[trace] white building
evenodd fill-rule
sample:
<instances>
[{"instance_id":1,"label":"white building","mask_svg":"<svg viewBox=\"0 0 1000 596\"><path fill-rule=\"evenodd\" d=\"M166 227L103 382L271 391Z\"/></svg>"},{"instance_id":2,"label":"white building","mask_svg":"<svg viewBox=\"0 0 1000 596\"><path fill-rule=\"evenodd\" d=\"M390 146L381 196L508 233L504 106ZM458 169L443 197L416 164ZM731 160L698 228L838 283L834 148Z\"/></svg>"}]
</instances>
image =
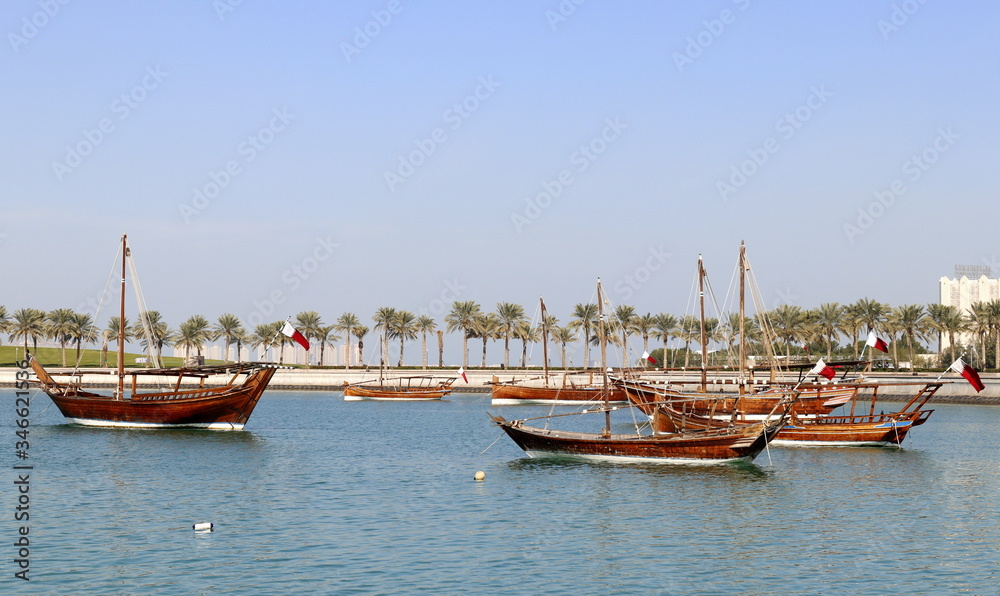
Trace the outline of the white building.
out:
<instances>
[{"instance_id":1,"label":"white building","mask_svg":"<svg viewBox=\"0 0 1000 596\"><path fill-rule=\"evenodd\" d=\"M954 306L965 316L969 315L973 304L1000 300L1000 279L992 279L985 274L975 278L970 278L964 275L955 279L944 277L939 279L940 295L940 304L948 306ZM976 340L972 333L961 333L957 340L964 345L972 345ZM942 349L947 350L950 344L948 337L945 333L942 339Z\"/></svg>"}]
</instances>

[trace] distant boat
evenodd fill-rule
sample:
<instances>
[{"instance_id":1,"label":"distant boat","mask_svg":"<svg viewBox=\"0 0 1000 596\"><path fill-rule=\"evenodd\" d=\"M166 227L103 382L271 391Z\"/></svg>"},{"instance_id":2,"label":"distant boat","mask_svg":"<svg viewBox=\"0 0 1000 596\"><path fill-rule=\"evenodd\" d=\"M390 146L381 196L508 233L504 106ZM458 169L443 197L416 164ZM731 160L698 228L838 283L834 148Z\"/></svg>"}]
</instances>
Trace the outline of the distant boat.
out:
<instances>
[{"instance_id":1,"label":"distant boat","mask_svg":"<svg viewBox=\"0 0 1000 596\"><path fill-rule=\"evenodd\" d=\"M428 400L439 400L450 393L456 377L411 376L360 382L346 385L344 389L344 401L373 400L417 401Z\"/></svg>"},{"instance_id":2,"label":"distant boat","mask_svg":"<svg viewBox=\"0 0 1000 596\"><path fill-rule=\"evenodd\" d=\"M188 427L233 430L242 430L275 372L274 366L251 363L243 363L214 366L124 370L125 273L126 260L131 258L126 236L122 236L122 272L118 348L117 387L111 396L85 390L72 378L80 373L48 373L32 356L30 364L37 377L36 383L48 394L62 414L72 423L91 426L145 428L169 428ZM173 389L146 392L140 390L137 378L141 377L161 377ZM223 382L216 386L206 386L206 380L215 375L225 375ZM184 378L200 380L196 388L181 390ZM67 374L71 380L66 382L55 381L54 375ZM131 375L131 391L126 394L125 377Z\"/></svg>"},{"instance_id":3,"label":"distant boat","mask_svg":"<svg viewBox=\"0 0 1000 596\"><path fill-rule=\"evenodd\" d=\"M806 418L798 416L792 411L786 424L772 441L773 445L798 446L900 446L911 429L924 423L934 411L921 409L940 387L942 383L927 383L922 385L902 408L893 412L875 414L874 409L879 385L872 384L873 392L870 411L866 414L855 414L854 401L849 415L830 414ZM719 416L694 414L686 410L685 401L666 396L665 400L655 404L651 423L657 432L670 433L687 430L726 429L754 423L741 416L731 415L727 418L721 408L715 411Z\"/></svg>"},{"instance_id":4,"label":"distant boat","mask_svg":"<svg viewBox=\"0 0 1000 596\"><path fill-rule=\"evenodd\" d=\"M458 377L450 376L445 377L424 375L420 376L404 376L392 378L387 378L384 372L385 364L383 354L383 348L385 340L384 336L380 338L379 348L380 358L379 375L377 379L350 384L346 384L343 393L345 401L381 400L390 401L421 401L440 400L451 392L452 386Z\"/></svg>"},{"instance_id":5,"label":"distant boat","mask_svg":"<svg viewBox=\"0 0 1000 596\"><path fill-rule=\"evenodd\" d=\"M545 404L568 405L583 405L603 400L601 383L594 383L595 372L576 372L554 373L542 378L523 381L493 382L491 394L492 405ZM616 386L610 386L608 401L615 404L627 403L626 393ZM597 373L598 378L604 373Z\"/></svg>"},{"instance_id":6,"label":"distant boat","mask_svg":"<svg viewBox=\"0 0 1000 596\"><path fill-rule=\"evenodd\" d=\"M495 406L500 405L552 405L584 405L604 400L602 384L603 371L566 371L559 373L550 373L548 369L548 355L547 314L544 302L540 297L541 326L543 357L543 372L539 378L501 382L494 377L491 393L491 404ZM611 387L608 401L612 403L627 403L627 396L618 387ZM595 372L598 378L595 383Z\"/></svg>"},{"instance_id":7,"label":"distant boat","mask_svg":"<svg viewBox=\"0 0 1000 596\"><path fill-rule=\"evenodd\" d=\"M753 460L777 434L787 419L794 397L784 401L776 407L775 417L770 420L718 429L709 429L670 433L642 434L611 434L611 412L615 409L608 404L609 384L605 374L602 386L604 401L603 407L579 414L604 413L604 429L599 433L591 433L550 429L547 422L544 427L530 426L524 423L536 420L548 420L569 415L563 414L509 421L500 416L491 415L491 419L530 457L575 458L593 460L655 462L682 464L724 463ZM604 331L603 294L598 281L599 328L602 370L606 370L606 335Z\"/></svg>"}]
</instances>

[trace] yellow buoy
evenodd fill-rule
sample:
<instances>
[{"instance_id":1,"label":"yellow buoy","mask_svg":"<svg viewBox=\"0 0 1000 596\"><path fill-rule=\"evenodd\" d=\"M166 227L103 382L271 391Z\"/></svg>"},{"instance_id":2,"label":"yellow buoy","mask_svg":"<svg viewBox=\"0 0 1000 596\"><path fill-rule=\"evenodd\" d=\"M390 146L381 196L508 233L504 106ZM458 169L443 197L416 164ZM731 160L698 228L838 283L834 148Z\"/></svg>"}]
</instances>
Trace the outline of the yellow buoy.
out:
<instances>
[{"instance_id":1,"label":"yellow buoy","mask_svg":"<svg viewBox=\"0 0 1000 596\"><path fill-rule=\"evenodd\" d=\"M481 471L477 471L474 476L475 481L482 481L486 478L485 472Z\"/></svg>"}]
</instances>

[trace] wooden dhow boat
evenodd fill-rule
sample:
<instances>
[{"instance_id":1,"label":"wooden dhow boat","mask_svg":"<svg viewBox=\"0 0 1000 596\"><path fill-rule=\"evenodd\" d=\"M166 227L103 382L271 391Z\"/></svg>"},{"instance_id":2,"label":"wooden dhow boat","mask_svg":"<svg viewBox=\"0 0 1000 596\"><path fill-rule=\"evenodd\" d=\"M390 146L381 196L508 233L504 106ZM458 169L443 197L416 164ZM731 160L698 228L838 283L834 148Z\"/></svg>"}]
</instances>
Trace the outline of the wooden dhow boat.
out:
<instances>
[{"instance_id":1,"label":"wooden dhow boat","mask_svg":"<svg viewBox=\"0 0 1000 596\"><path fill-rule=\"evenodd\" d=\"M385 374L385 353L387 325L379 339L379 351L380 357L378 378L345 385L343 392L344 401L362 401L371 400L394 401L423 401L440 400L450 392L457 377L451 376L445 377L424 375L387 378Z\"/></svg>"},{"instance_id":2,"label":"wooden dhow boat","mask_svg":"<svg viewBox=\"0 0 1000 596\"><path fill-rule=\"evenodd\" d=\"M543 299L539 298L543 357L543 368L542 375L536 378L502 382L494 377L491 392L491 404L495 406L504 405L587 405L604 399L603 387L600 378L604 371L564 371L560 373L551 373L548 369L548 317ZM627 397L618 387L611 387L608 401L617 404L627 403ZM598 378L595 382L595 372Z\"/></svg>"},{"instance_id":3,"label":"wooden dhow boat","mask_svg":"<svg viewBox=\"0 0 1000 596\"><path fill-rule=\"evenodd\" d=\"M734 393L706 393L680 391L669 386L640 379L616 378L612 381L627 397L630 402L634 404L648 416L652 416L658 404L669 400L684 404L684 411L695 415L728 417L735 410L744 418L754 420L765 419L771 414L776 404L789 395L790 387L773 387L762 391L742 394ZM800 417L813 417L827 414L855 398L858 392L858 385L849 383L841 384L802 383L797 386L798 397L792 412Z\"/></svg>"},{"instance_id":4,"label":"wooden dhow boat","mask_svg":"<svg viewBox=\"0 0 1000 596\"><path fill-rule=\"evenodd\" d=\"M751 461L762 451L784 425L794 398L782 404L783 410L772 420L720 429L710 429L671 433L642 434L637 430L636 434L611 434L611 412L620 409L608 405L609 384L606 375L603 382L604 406L598 409L572 414L563 414L509 421L500 416L491 415L491 419L530 457L554 457L593 460L626 461L684 464L700 464ZM604 413L604 427L601 433L591 433L559 430L527 425L526 422L564 416L592 413ZM606 337L604 329L603 294L598 280L599 330L602 370L606 370Z\"/></svg>"},{"instance_id":5,"label":"wooden dhow boat","mask_svg":"<svg viewBox=\"0 0 1000 596\"><path fill-rule=\"evenodd\" d=\"M379 400L414 401L439 400L451 392L456 377L409 376L403 377L360 382L346 385L344 389L344 401Z\"/></svg>"},{"instance_id":6,"label":"wooden dhow boat","mask_svg":"<svg viewBox=\"0 0 1000 596\"><path fill-rule=\"evenodd\" d=\"M899 447L911 429L924 423L934 411L921 409L943 383L936 383L914 384L919 387L912 398L899 410L888 413L874 413L878 388L883 385L873 384L865 385L873 390L870 411L866 414L855 414L856 400L852 402L851 412L845 415L831 414L807 418L798 416L792 408L787 422L772 441L773 445L796 446L884 446ZM671 433L690 430L726 429L754 423L734 412L726 416L721 406L709 415L687 411L687 402L667 396L665 400L653 404L652 426L657 433Z\"/></svg>"},{"instance_id":7,"label":"wooden dhow boat","mask_svg":"<svg viewBox=\"0 0 1000 596\"><path fill-rule=\"evenodd\" d=\"M111 396L81 388L80 373L50 373L34 358L30 358L30 365L38 379L34 381L49 396L63 415L72 423L91 426L145 428L178 428L187 427L232 430L242 430L275 372L274 366L255 363L242 363L216 366L142 369L126 371L124 367L125 299L126 262L131 259L127 236L122 235L122 270L119 319L117 385ZM150 391L145 383L140 387L138 377L159 377L170 388ZM199 379L198 387L191 389L182 387L183 379ZM207 386L205 381L218 376L222 382L216 386ZM55 376L69 375L69 382L56 381ZM130 392L126 392L125 377L131 375Z\"/></svg>"},{"instance_id":8,"label":"wooden dhow boat","mask_svg":"<svg viewBox=\"0 0 1000 596\"><path fill-rule=\"evenodd\" d=\"M530 379L523 381L497 382L492 383L491 400L492 405L554 404L559 405L584 405L602 401L604 398L602 385L594 381L595 371L575 371L561 374L552 374L536 379ZM624 392L618 386L610 386L608 401L615 404L626 404L628 400Z\"/></svg>"}]
</instances>

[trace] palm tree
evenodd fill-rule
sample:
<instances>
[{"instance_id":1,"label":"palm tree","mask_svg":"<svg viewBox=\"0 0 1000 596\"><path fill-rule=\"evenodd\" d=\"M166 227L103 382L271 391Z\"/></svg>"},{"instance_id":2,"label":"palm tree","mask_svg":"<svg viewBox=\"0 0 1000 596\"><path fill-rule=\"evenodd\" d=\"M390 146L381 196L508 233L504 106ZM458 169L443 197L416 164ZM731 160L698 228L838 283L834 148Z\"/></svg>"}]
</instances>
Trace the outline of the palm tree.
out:
<instances>
[{"instance_id":1,"label":"palm tree","mask_svg":"<svg viewBox=\"0 0 1000 596\"><path fill-rule=\"evenodd\" d=\"M334 347L334 343L340 340L339 336L332 334L336 329L336 325L332 325L328 326L322 326L318 327L314 338L319 342L320 346L318 365L322 366L324 361L325 347L328 343L331 347Z\"/></svg>"},{"instance_id":2,"label":"palm tree","mask_svg":"<svg viewBox=\"0 0 1000 596\"><path fill-rule=\"evenodd\" d=\"M138 319L131 327L131 334L133 338L138 338L145 351L150 352L150 341L155 349L155 356L158 363L162 358L162 349L164 345L169 345L173 340L173 335L159 312L154 310L140 312Z\"/></svg>"},{"instance_id":3,"label":"palm tree","mask_svg":"<svg viewBox=\"0 0 1000 596\"><path fill-rule=\"evenodd\" d=\"M224 354L223 361L229 362L229 352L230 346L234 339L243 328L239 319L236 315L228 313L223 313L218 319L213 332L224 339Z\"/></svg>"},{"instance_id":4,"label":"palm tree","mask_svg":"<svg viewBox=\"0 0 1000 596\"><path fill-rule=\"evenodd\" d=\"M895 308L890 312L888 320L893 328L901 334L907 341L911 371L915 368L913 344L915 338L922 338L924 335L924 329L923 320L925 316L924 307L918 304L900 306ZM898 361L896 364L898 371Z\"/></svg>"},{"instance_id":5,"label":"palm tree","mask_svg":"<svg viewBox=\"0 0 1000 596\"><path fill-rule=\"evenodd\" d=\"M566 347L568 343L577 339L573 330L568 327L557 327L552 330L553 340L559 344L561 348L561 361L563 370L568 370L568 367L566 355Z\"/></svg>"},{"instance_id":6,"label":"palm tree","mask_svg":"<svg viewBox=\"0 0 1000 596\"><path fill-rule=\"evenodd\" d=\"M463 368L468 368L468 340L472 333L477 319L481 314L479 305L471 301L454 301L451 312L443 318L447 324L447 332L462 331L463 335Z\"/></svg>"},{"instance_id":7,"label":"palm tree","mask_svg":"<svg viewBox=\"0 0 1000 596\"><path fill-rule=\"evenodd\" d=\"M350 349L351 338L354 328L361 325L356 315L348 312L341 315L336 322L334 326L334 330L346 334L346 340L347 346L346 355L345 370L351 368L351 347Z\"/></svg>"},{"instance_id":8,"label":"palm tree","mask_svg":"<svg viewBox=\"0 0 1000 596\"><path fill-rule=\"evenodd\" d=\"M483 342L482 359L481 367L486 369L487 355L487 341L494 339L498 339L501 335L502 324L495 313L489 313L487 314L481 314L476 320L473 332L473 337L481 338Z\"/></svg>"},{"instance_id":9,"label":"palm tree","mask_svg":"<svg viewBox=\"0 0 1000 596\"><path fill-rule=\"evenodd\" d=\"M598 308L596 304L589 303L585 304L581 303L575 306L572 315L573 319L569 325L570 329L582 331L584 343L584 368L590 367L590 356L589 351L590 347L591 337L597 326Z\"/></svg>"},{"instance_id":10,"label":"palm tree","mask_svg":"<svg viewBox=\"0 0 1000 596\"><path fill-rule=\"evenodd\" d=\"M7 310L4 306L0 305L0 333L6 333L10 325L9 315Z\"/></svg>"},{"instance_id":11,"label":"palm tree","mask_svg":"<svg viewBox=\"0 0 1000 596\"><path fill-rule=\"evenodd\" d=\"M46 318L47 324L46 328L49 337L59 342L61 351L61 363L62 367L66 367L66 343L71 340L71 331L73 322L74 312L70 309L63 308L61 309L54 309L46 314Z\"/></svg>"},{"instance_id":12,"label":"palm tree","mask_svg":"<svg viewBox=\"0 0 1000 596\"><path fill-rule=\"evenodd\" d=\"M822 335L827 347L827 360L831 360L834 340L839 334L843 324L844 316L844 307L836 303L822 303L819 307L812 311L814 323L817 327L818 332Z\"/></svg>"},{"instance_id":13,"label":"palm tree","mask_svg":"<svg viewBox=\"0 0 1000 596\"><path fill-rule=\"evenodd\" d=\"M96 342L98 337L98 329L93 323L93 319L91 315L87 313L74 313L73 321L70 333L71 340L76 343L76 366L80 364L82 344L85 343Z\"/></svg>"},{"instance_id":14,"label":"palm tree","mask_svg":"<svg viewBox=\"0 0 1000 596\"><path fill-rule=\"evenodd\" d=\"M967 322L957 307L951 306L946 312L946 316L944 320L944 331L948 333L951 361L954 362L956 358L955 351L956 346L955 335L966 331L968 327Z\"/></svg>"},{"instance_id":15,"label":"palm tree","mask_svg":"<svg viewBox=\"0 0 1000 596\"><path fill-rule=\"evenodd\" d=\"M444 348L443 337L444 331L440 330L436 330L436 334L438 342L439 367L443 367L443 346Z\"/></svg>"},{"instance_id":16,"label":"palm tree","mask_svg":"<svg viewBox=\"0 0 1000 596\"><path fill-rule=\"evenodd\" d=\"M28 350L27 343L29 338L32 338L33 348L37 353L37 342L39 338L45 336L45 311L29 308L17 309L13 314L12 320L9 325L10 337L10 341L14 342L16 337L22 337L26 354Z\"/></svg>"},{"instance_id":17,"label":"palm tree","mask_svg":"<svg viewBox=\"0 0 1000 596\"><path fill-rule=\"evenodd\" d=\"M690 342L700 339L700 327L701 329L700 319L692 315L684 315L680 320L678 324L677 330L674 335L685 342L685 359L684 368L688 367L690 363Z\"/></svg>"},{"instance_id":18,"label":"palm tree","mask_svg":"<svg viewBox=\"0 0 1000 596\"><path fill-rule=\"evenodd\" d=\"M526 368L526 361L527 347L529 343L536 343L540 341L541 337L540 329L531 325L530 321L526 320L522 320L515 329L515 338L522 341L521 368Z\"/></svg>"},{"instance_id":19,"label":"palm tree","mask_svg":"<svg viewBox=\"0 0 1000 596\"><path fill-rule=\"evenodd\" d=\"M643 344L643 353L649 353L649 341L650 333L656 328L658 315L653 315L647 312L647 314L636 317L634 321L634 330L642 336ZM643 358L643 366L649 365L647 361Z\"/></svg>"},{"instance_id":20,"label":"palm tree","mask_svg":"<svg viewBox=\"0 0 1000 596\"><path fill-rule=\"evenodd\" d=\"M318 337L319 330L323 325L320 315L315 311L302 311L296 315L295 323L295 327L307 340L314 340ZM310 360L310 350L306 349L306 368L311 367Z\"/></svg>"},{"instance_id":21,"label":"palm tree","mask_svg":"<svg viewBox=\"0 0 1000 596\"><path fill-rule=\"evenodd\" d=\"M661 313L656 316L655 328L656 337L662 341L663 345L663 352L661 358L661 366L666 367L667 350L669 339L674 336L678 323L677 317L668 313Z\"/></svg>"},{"instance_id":22,"label":"palm tree","mask_svg":"<svg viewBox=\"0 0 1000 596\"><path fill-rule=\"evenodd\" d=\"M877 333L880 329L884 329L884 323L886 320L889 309L888 305L868 298L863 298L856 303L860 314L861 322L867 327L869 332L874 331Z\"/></svg>"},{"instance_id":23,"label":"palm tree","mask_svg":"<svg viewBox=\"0 0 1000 596\"><path fill-rule=\"evenodd\" d=\"M395 323L397 312L395 308L391 307L380 307L372 317L375 323L374 329L379 332L384 339L381 342L381 353L380 358L387 366L389 365L388 344L387 340Z\"/></svg>"},{"instance_id":24,"label":"palm tree","mask_svg":"<svg viewBox=\"0 0 1000 596\"><path fill-rule=\"evenodd\" d=\"M621 331L622 345L622 368L627 368L628 353L627 340L629 335L636 330L636 322L638 318L634 307L626 305L619 305L614 310L611 317L611 327L617 331Z\"/></svg>"},{"instance_id":25,"label":"palm tree","mask_svg":"<svg viewBox=\"0 0 1000 596\"><path fill-rule=\"evenodd\" d=\"M989 316L991 321L995 344L995 362L994 369L1000 369L1000 300L993 300L988 302Z\"/></svg>"},{"instance_id":26,"label":"palm tree","mask_svg":"<svg viewBox=\"0 0 1000 596\"><path fill-rule=\"evenodd\" d=\"M978 337L980 346L980 356L977 360L976 365L981 368L986 368L986 336L992 329L992 322L990 315L988 303L983 302L979 302L971 305L968 311L968 328Z\"/></svg>"},{"instance_id":27,"label":"palm tree","mask_svg":"<svg viewBox=\"0 0 1000 596\"><path fill-rule=\"evenodd\" d=\"M417 336L417 317L411 312L404 310L396 311L389 332L390 337L399 338L400 346L398 367L403 367L404 342L407 340L414 340Z\"/></svg>"},{"instance_id":28,"label":"palm tree","mask_svg":"<svg viewBox=\"0 0 1000 596\"><path fill-rule=\"evenodd\" d=\"M210 329L210 323L203 315L193 315L179 326L176 344L177 346L185 349L185 357L188 358L191 347L196 350L196 356L200 359L202 355L202 346L212 339L213 335Z\"/></svg>"},{"instance_id":29,"label":"palm tree","mask_svg":"<svg viewBox=\"0 0 1000 596\"><path fill-rule=\"evenodd\" d=\"M768 317L772 324L774 331L778 337L784 340L786 351L786 357L790 356L790 349L792 341L805 339L806 335L805 329L808 319L805 312L798 305L782 304L769 313Z\"/></svg>"},{"instance_id":30,"label":"palm tree","mask_svg":"<svg viewBox=\"0 0 1000 596\"><path fill-rule=\"evenodd\" d=\"M421 335L422 367L425 371L428 367L427 338L427 332L432 332L436 330L436 322L430 315L422 315L416 319L415 328Z\"/></svg>"},{"instance_id":31,"label":"palm tree","mask_svg":"<svg viewBox=\"0 0 1000 596\"><path fill-rule=\"evenodd\" d=\"M500 324L500 332L504 340L504 369L509 368L509 342L518 323L525 318L525 312L521 305L505 302L497 303L496 314Z\"/></svg>"},{"instance_id":32,"label":"palm tree","mask_svg":"<svg viewBox=\"0 0 1000 596\"><path fill-rule=\"evenodd\" d=\"M936 333L937 343L937 354L938 364L942 365L942 359L943 353L942 349L943 343L943 335L946 330L945 320L951 315L950 310L956 307L940 304L931 303L927 307L927 321L925 324L928 332Z\"/></svg>"},{"instance_id":33,"label":"palm tree","mask_svg":"<svg viewBox=\"0 0 1000 596\"><path fill-rule=\"evenodd\" d=\"M858 334L860 329L864 324L864 317L863 306L857 302L844 307L842 314L842 318L840 331L851 338L851 342L853 349L853 353L855 361L859 358L858 345Z\"/></svg>"},{"instance_id":34,"label":"palm tree","mask_svg":"<svg viewBox=\"0 0 1000 596\"><path fill-rule=\"evenodd\" d=\"M358 357L359 365L363 365L364 361L363 354L364 344L363 340L369 331L368 327L361 325L357 325L351 330L356 338L358 339Z\"/></svg>"},{"instance_id":35,"label":"palm tree","mask_svg":"<svg viewBox=\"0 0 1000 596\"><path fill-rule=\"evenodd\" d=\"M251 336L244 327L240 327L234 334L232 338L236 345L236 363L242 362L242 348L245 342L247 342Z\"/></svg>"},{"instance_id":36,"label":"palm tree","mask_svg":"<svg viewBox=\"0 0 1000 596\"><path fill-rule=\"evenodd\" d=\"M127 316L124 320L124 324L120 326L120 321L118 316L110 316L108 325L103 336L102 355L102 360L106 367L108 365L107 356L108 347L110 340L115 339L122 335L126 343L135 338L130 328L129 322ZM120 365L116 354L116 366Z\"/></svg>"},{"instance_id":37,"label":"palm tree","mask_svg":"<svg viewBox=\"0 0 1000 596\"><path fill-rule=\"evenodd\" d=\"M261 348L259 355L260 359L267 360L266 350L276 341L279 336L284 337L280 330L283 326L282 321L281 322L269 323L260 324L255 327L254 332L248 339L251 348Z\"/></svg>"}]
</instances>

